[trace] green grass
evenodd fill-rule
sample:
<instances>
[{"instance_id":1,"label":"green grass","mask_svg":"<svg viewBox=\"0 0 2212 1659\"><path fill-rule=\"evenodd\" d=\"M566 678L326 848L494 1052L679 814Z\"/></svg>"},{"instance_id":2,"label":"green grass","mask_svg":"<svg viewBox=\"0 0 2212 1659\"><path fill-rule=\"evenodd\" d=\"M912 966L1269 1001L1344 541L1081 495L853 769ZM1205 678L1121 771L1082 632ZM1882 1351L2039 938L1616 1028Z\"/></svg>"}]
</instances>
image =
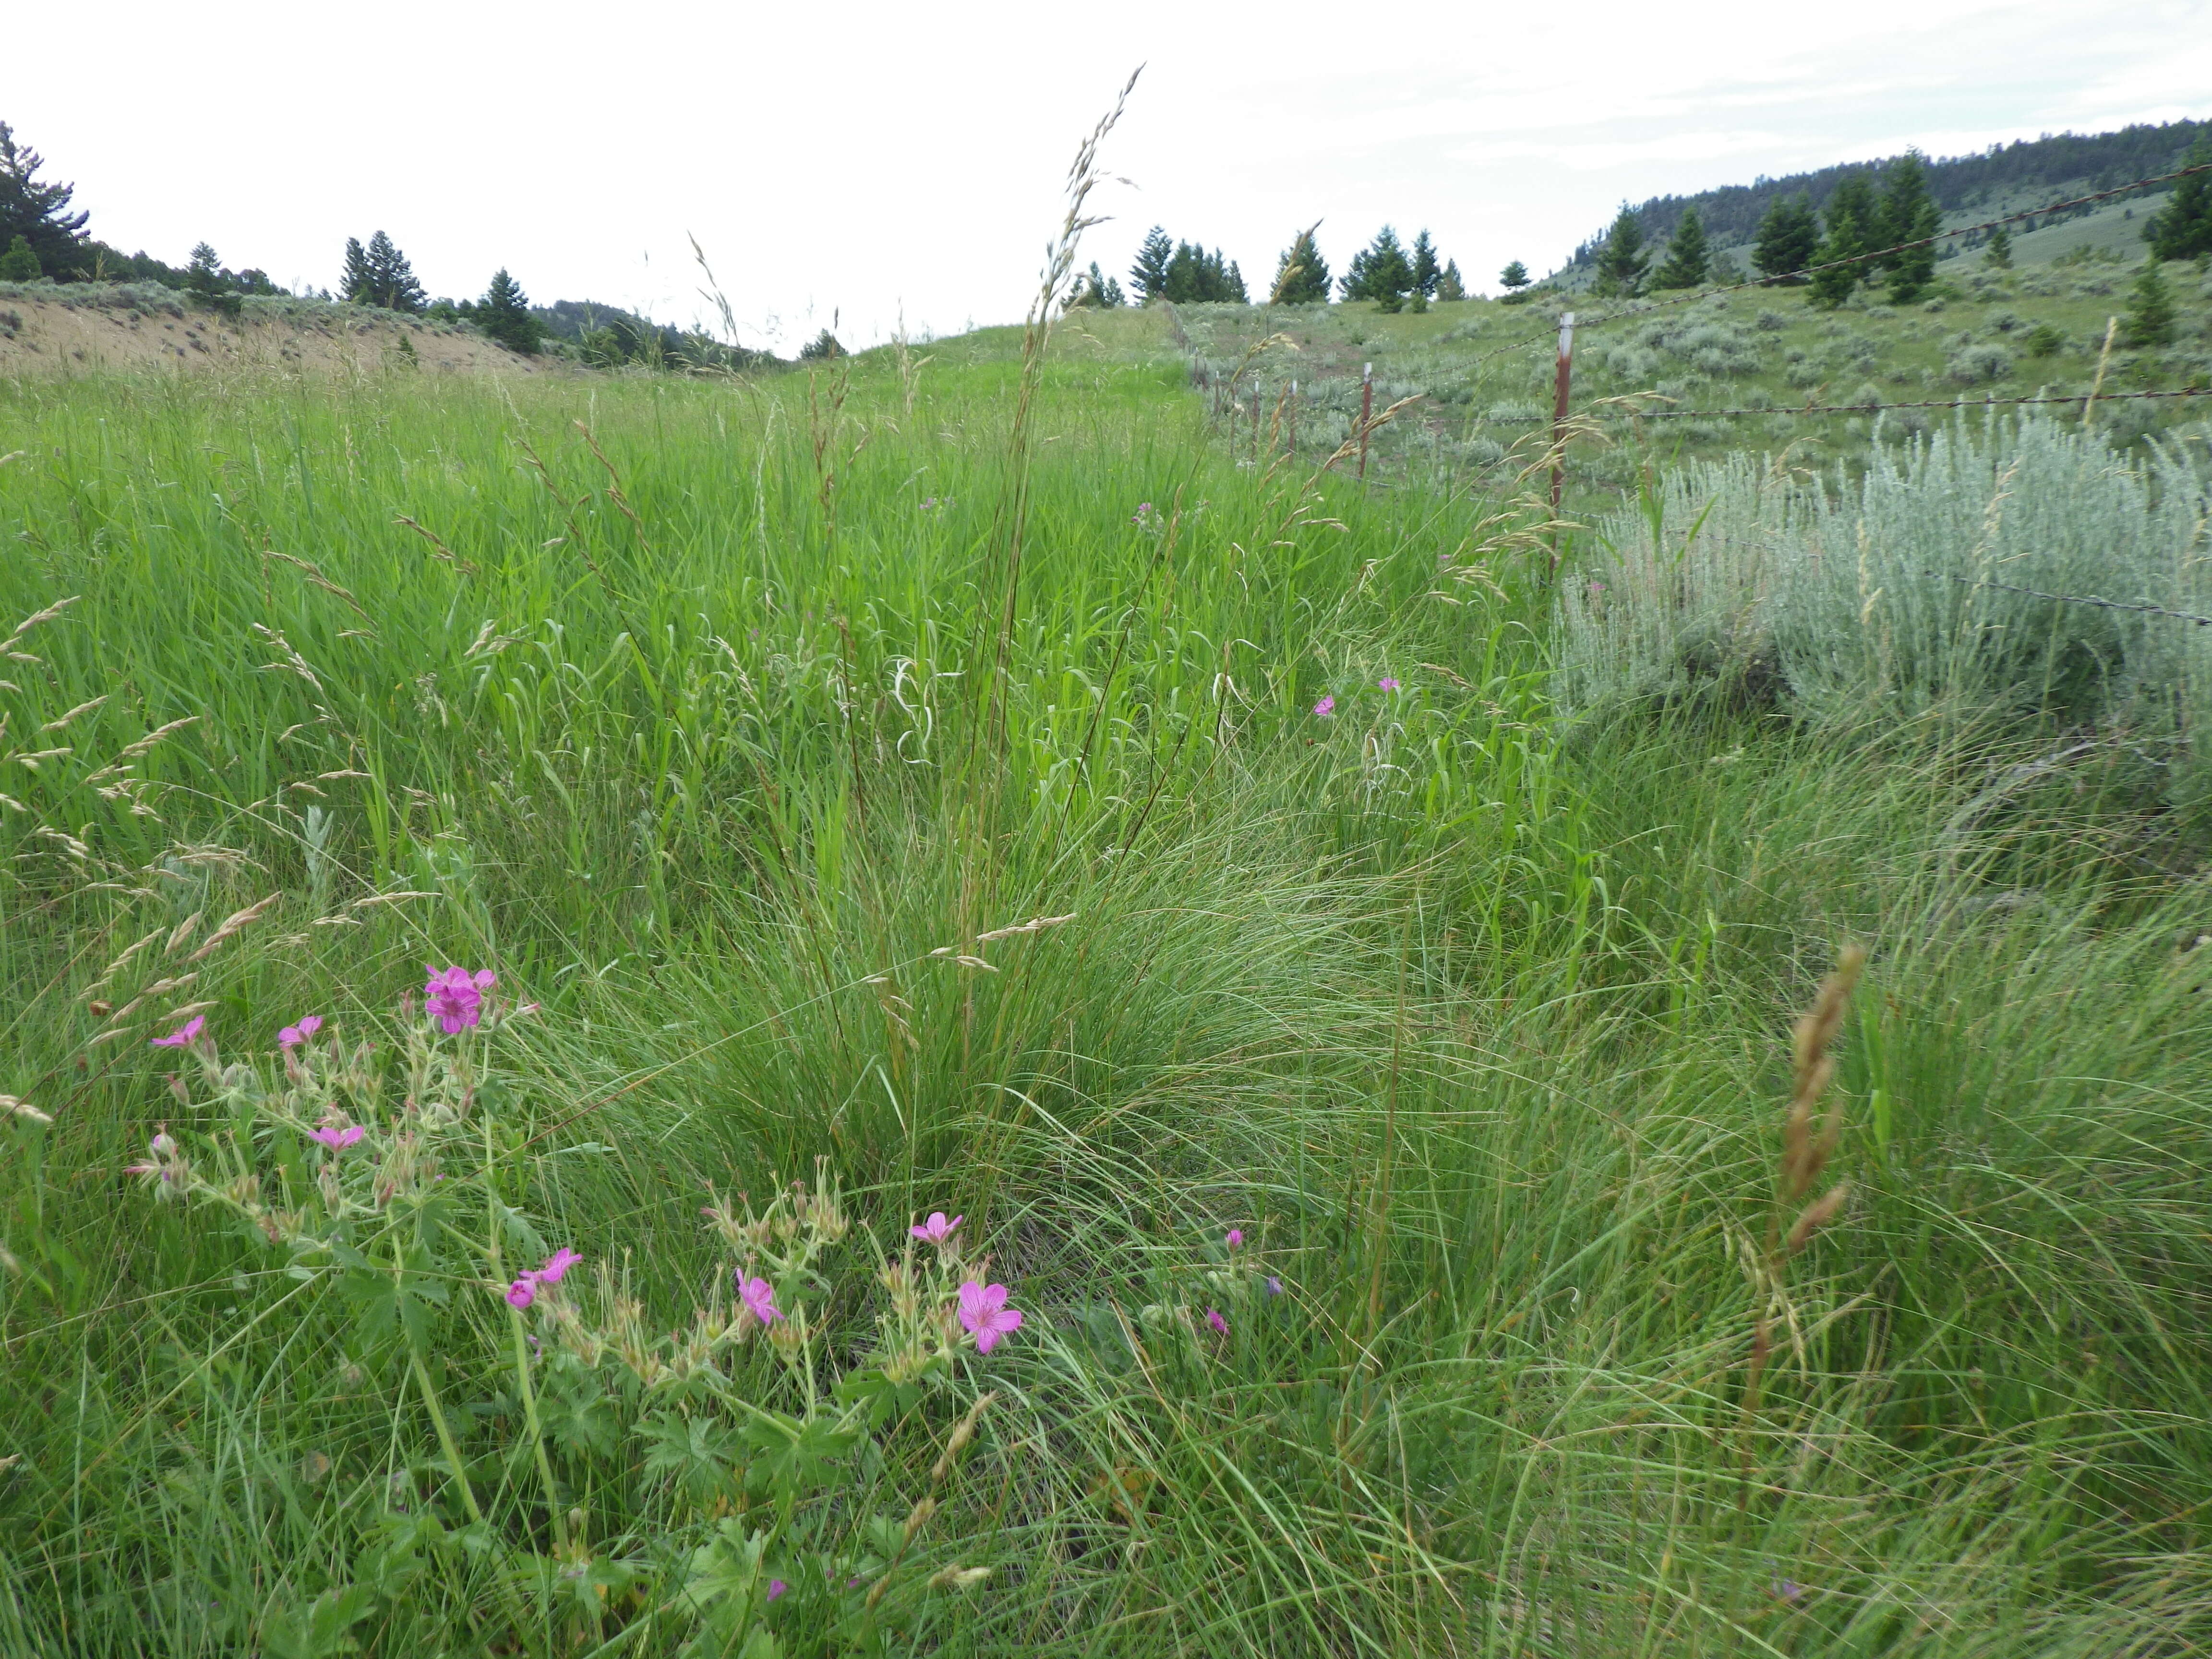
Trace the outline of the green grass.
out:
<instances>
[{"instance_id":1,"label":"green grass","mask_svg":"<svg viewBox=\"0 0 2212 1659\"><path fill-rule=\"evenodd\" d=\"M529 1574L554 1548L494 1294L458 1283L431 1376L487 1519L472 1531L422 1389L331 1281L121 1175L160 1122L210 1127L167 1087L162 1015L201 1001L223 1053L267 1066L278 1027L312 1010L387 1046L425 961L490 966L543 1012L497 1040L483 1166L455 1179L626 1276L653 1329L680 1319L729 1262L699 1220L703 1185L767 1194L825 1159L879 1239L930 1208L961 1212L1030 1322L844 1462L820 1516L935 1490L942 1506L896 1572L916 1600L889 1650L1087 1654L2172 1654L2212 1640L2210 1331L2203 888L2088 854L2111 827L2093 799L2039 800L2033 823L1958 821L1988 757L1832 746L1773 721L1676 713L1563 738L1550 718L1547 559L1488 502L1413 469L1383 492L1224 454L1155 318L1130 314L1058 338L1036 405L1018 569L1009 437L1018 343L1002 331L762 385L613 378L546 386L100 381L0 391L4 616L77 601L19 641L6 708L5 762L5 1090L54 1118L0 1127L3 1645L22 1653L674 1652L692 1632L684 1565L729 1505L567 1441L549 1459L580 1553L633 1575L605 1601L543 1601ZM1839 1055L1849 1205L1778 1279L1762 1279L1795 1012L1848 939L1875 949ZM1286 1293L1231 1300L1225 1336L1206 1328L1228 1226ZM1001 1394L957 1475L927 1478L956 1404L981 1386ZM856 1232L830 1336L845 1354L879 1301ZM786 1404L802 1381L751 1345L732 1385ZM469 1541L395 1567L394 1537L427 1516ZM1780 1336L1753 1411L1743 1394L1761 1307ZM274 907L194 965L216 921L272 893ZM146 732L190 718L121 775L100 771ZM981 1587L924 1592L953 1563L994 1570ZM1040 915L1072 921L981 946L975 935ZM824 1651L792 1601L783 1651Z\"/></svg>"}]
</instances>

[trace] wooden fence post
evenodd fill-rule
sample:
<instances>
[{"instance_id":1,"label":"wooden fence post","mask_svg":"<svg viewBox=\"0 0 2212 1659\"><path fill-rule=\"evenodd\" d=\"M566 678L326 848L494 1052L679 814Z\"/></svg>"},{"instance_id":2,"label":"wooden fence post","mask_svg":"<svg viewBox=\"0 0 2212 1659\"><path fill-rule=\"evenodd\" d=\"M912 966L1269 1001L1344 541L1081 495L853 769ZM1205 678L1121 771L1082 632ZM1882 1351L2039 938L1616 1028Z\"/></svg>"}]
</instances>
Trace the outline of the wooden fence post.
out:
<instances>
[{"instance_id":1,"label":"wooden fence post","mask_svg":"<svg viewBox=\"0 0 2212 1659\"><path fill-rule=\"evenodd\" d=\"M1372 363L1369 362L1364 366L1360 429L1360 448L1358 474L1359 479L1364 482L1367 462L1369 437L1369 422L1371 414L1372 390Z\"/></svg>"},{"instance_id":2,"label":"wooden fence post","mask_svg":"<svg viewBox=\"0 0 2212 1659\"><path fill-rule=\"evenodd\" d=\"M1553 464L1550 483L1550 504L1553 519L1559 518L1563 497L1565 428L1569 409L1571 386L1574 313L1567 311L1560 317L1555 380L1555 401L1553 429ZM1554 565L1558 556L1554 549Z\"/></svg>"}]
</instances>

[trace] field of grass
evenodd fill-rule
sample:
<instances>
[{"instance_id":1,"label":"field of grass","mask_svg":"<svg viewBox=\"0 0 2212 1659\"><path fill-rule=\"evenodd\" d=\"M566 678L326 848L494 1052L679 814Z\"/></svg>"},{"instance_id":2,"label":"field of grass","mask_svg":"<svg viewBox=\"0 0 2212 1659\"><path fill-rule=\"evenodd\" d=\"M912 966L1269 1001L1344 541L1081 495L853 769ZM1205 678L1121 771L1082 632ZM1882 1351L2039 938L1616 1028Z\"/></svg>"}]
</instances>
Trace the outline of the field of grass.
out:
<instances>
[{"instance_id":1,"label":"field of grass","mask_svg":"<svg viewBox=\"0 0 2212 1659\"><path fill-rule=\"evenodd\" d=\"M1553 599L1537 526L1459 468L1399 467L1382 490L1221 442L1158 313L1061 330L1025 406L1018 333L1000 331L769 380L106 380L0 386L0 627L19 620L0 692L0 973L8 1018L0 1132L0 1647L12 1654L1984 1655L2181 1655L2212 1641L2212 1055L2203 879L2097 854L2131 805L2071 778L1981 806L2009 748L1895 730L1844 744L1753 708L1680 706L1570 729L1553 719ZM1427 362L1534 319L1478 306L1385 320L1364 340ZM985 1348L952 1314L961 1282L1005 1285L1021 1326ZM1855 992L1792 1046L1791 1022L1855 945L1870 952ZM1948 315L1846 319L1930 354ZM425 968L496 974L442 998L425 1020ZM963 1219L945 1247L908 1235L931 1211Z\"/></svg>"},{"instance_id":2,"label":"field of grass","mask_svg":"<svg viewBox=\"0 0 2212 1659\"><path fill-rule=\"evenodd\" d=\"M1278 443L1275 402L1297 380L1297 440L1318 457L1345 439L1359 416L1361 370L1372 363L1376 410L1413 398L1372 443L1376 465L1504 494L1549 445L1554 385L1554 331L1562 307L1577 312L1572 406L1580 422L1566 461L1570 503L1584 514L1619 503L1656 468L1739 451L1769 452L1816 472L1863 462L1873 434L1870 416L1741 413L1819 404L1895 404L2087 393L2102 378L2106 393L2212 388L2212 283L2189 264L2164 267L2178 315L2174 337L2166 347L2103 349L2109 321L2124 310L2138 265L2084 246L2065 258L1992 272L1975 256L1945 263L1929 298L1901 308L1864 289L1838 311L1819 309L1805 289L1750 289L1689 302L1667 294L1626 302L1545 297L1521 306L1476 300L1385 316L1368 302L1298 307L1182 307L1178 320L1223 429L1249 452L1253 390L1262 396L1262 447ZM2209 430L2203 399L2106 400L2094 419L2114 446L2126 449L2152 434L2201 446ZM1927 431L1950 418L1943 410L1911 409L1881 417L1893 438ZM1631 411L1737 410L1722 418L1630 418Z\"/></svg>"}]
</instances>

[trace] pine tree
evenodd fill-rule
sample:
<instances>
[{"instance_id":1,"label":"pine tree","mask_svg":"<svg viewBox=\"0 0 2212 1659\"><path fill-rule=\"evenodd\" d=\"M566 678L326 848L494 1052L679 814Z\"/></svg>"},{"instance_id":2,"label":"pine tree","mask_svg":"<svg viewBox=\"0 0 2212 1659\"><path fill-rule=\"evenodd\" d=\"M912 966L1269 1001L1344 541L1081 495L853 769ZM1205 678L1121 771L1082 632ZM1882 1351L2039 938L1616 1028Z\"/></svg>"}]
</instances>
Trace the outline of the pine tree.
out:
<instances>
[{"instance_id":1,"label":"pine tree","mask_svg":"<svg viewBox=\"0 0 2212 1659\"><path fill-rule=\"evenodd\" d=\"M0 120L0 240L12 249L15 237L24 238L45 274L63 278L79 269L88 212L69 212L74 185L41 183L34 177L45 162L37 151L18 144L9 124Z\"/></svg>"},{"instance_id":2,"label":"pine tree","mask_svg":"<svg viewBox=\"0 0 2212 1659\"><path fill-rule=\"evenodd\" d=\"M1385 225L1368 247L1354 257L1340 284L1340 295L1345 301L1373 300L1382 311L1394 312L1402 307L1405 295L1413 289L1413 267L1392 227Z\"/></svg>"},{"instance_id":3,"label":"pine tree","mask_svg":"<svg viewBox=\"0 0 2212 1659\"><path fill-rule=\"evenodd\" d=\"M1279 256L1278 270L1270 295L1271 304L1298 304L1327 303L1332 275L1315 241L1316 225L1297 234L1291 246Z\"/></svg>"},{"instance_id":4,"label":"pine tree","mask_svg":"<svg viewBox=\"0 0 2212 1659\"><path fill-rule=\"evenodd\" d=\"M374 304L374 276L366 251L358 238L349 238L346 243L339 293L342 299L349 303L362 305Z\"/></svg>"},{"instance_id":5,"label":"pine tree","mask_svg":"<svg viewBox=\"0 0 2212 1659\"><path fill-rule=\"evenodd\" d=\"M533 355L542 343L544 331L541 322L530 310L526 295L504 267L496 271L475 313L474 322L489 337L522 355Z\"/></svg>"},{"instance_id":6,"label":"pine tree","mask_svg":"<svg viewBox=\"0 0 2212 1659\"><path fill-rule=\"evenodd\" d=\"M1442 272L1429 231L1425 228L1418 233L1411 251L1412 289L1425 300L1436 297Z\"/></svg>"},{"instance_id":7,"label":"pine tree","mask_svg":"<svg viewBox=\"0 0 2212 1659\"><path fill-rule=\"evenodd\" d=\"M2129 307L2122 315L2121 343L2132 347L2155 347L2171 343L2175 331L2176 313L2172 296L2165 283L2160 260L2154 253L2145 263L2130 290Z\"/></svg>"},{"instance_id":8,"label":"pine tree","mask_svg":"<svg viewBox=\"0 0 2212 1659\"><path fill-rule=\"evenodd\" d=\"M218 255L212 246L203 240L191 249L185 279L185 289L204 305L229 315L237 315L243 303L220 265Z\"/></svg>"},{"instance_id":9,"label":"pine tree","mask_svg":"<svg viewBox=\"0 0 2212 1659\"><path fill-rule=\"evenodd\" d=\"M1808 196L1801 195L1776 199L1759 224L1753 251L1753 263L1768 283L1802 280L1794 276L1814 261L1820 231Z\"/></svg>"},{"instance_id":10,"label":"pine tree","mask_svg":"<svg viewBox=\"0 0 2212 1659\"><path fill-rule=\"evenodd\" d=\"M1596 276L1592 292L1605 296L1635 297L1642 289L1649 264L1649 254L1644 251L1643 229L1632 209L1625 201L1595 260Z\"/></svg>"},{"instance_id":11,"label":"pine tree","mask_svg":"<svg viewBox=\"0 0 2212 1659\"><path fill-rule=\"evenodd\" d=\"M2179 180L2167 204L2147 220L2143 230L2156 259L2199 258L2212 253L2212 173L2197 173ZM2212 166L2212 142L2202 130L2183 160L2185 167Z\"/></svg>"},{"instance_id":12,"label":"pine tree","mask_svg":"<svg viewBox=\"0 0 2212 1659\"><path fill-rule=\"evenodd\" d=\"M427 306L427 296L411 270L411 264L381 228L374 233L368 246L367 254L374 295L370 302L401 313L421 313Z\"/></svg>"},{"instance_id":13,"label":"pine tree","mask_svg":"<svg viewBox=\"0 0 2212 1659\"><path fill-rule=\"evenodd\" d=\"M1500 274L1500 282L1510 295L1528 287L1531 281L1524 263L1516 258L1504 267Z\"/></svg>"},{"instance_id":14,"label":"pine tree","mask_svg":"<svg viewBox=\"0 0 2212 1659\"><path fill-rule=\"evenodd\" d=\"M1917 149L1910 149L1885 171L1883 197L1875 233L1879 247L1901 248L1880 262L1887 270L1891 300L1905 304L1917 297L1933 281L1936 250L1931 239L1940 228L1940 215L1927 182L1924 161ZM1905 247L1901 245L1918 242L1923 246Z\"/></svg>"},{"instance_id":15,"label":"pine tree","mask_svg":"<svg viewBox=\"0 0 2212 1659\"><path fill-rule=\"evenodd\" d=\"M1994 270L2008 270L2012 269L2011 238L2004 226L1998 226L1990 232L1987 241L1984 259L1985 266Z\"/></svg>"},{"instance_id":16,"label":"pine tree","mask_svg":"<svg viewBox=\"0 0 2212 1659\"><path fill-rule=\"evenodd\" d=\"M0 281L21 283L34 281L41 275L41 267L36 253L24 234L14 234L6 252L0 254Z\"/></svg>"},{"instance_id":17,"label":"pine tree","mask_svg":"<svg viewBox=\"0 0 2212 1659\"><path fill-rule=\"evenodd\" d=\"M823 328L817 337L801 347L799 355L802 361L827 361L846 356L848 353L829 328Z\"/></svg>"},{"instance_id":18,"label":"pine tree","mask_svg":"<svg viewBox=\"0 0 2212 1659\"><path fill-rule=\"evenodd\" d=\"M1097 264L1093 261L1086 276L1079 279L1069 304L1073 308L1112 308L1121 305L1121 291L1117 282L1103 276Z\"/></svg>"},{"instance_id":19,"label":"pine tree","mask_svg":"<svg viewBox=\"0 0 2212 1659\"><path fill-rule=\"evenodd\" d=\"M1162 228L1156 225L1147 234L1129 272L1139 304L1147 303L1166 297L1167 271L1176 249Z\"/></svg>"},{"instance_id":20,"label":"pine tree","mask_svg":"<svg viewBox=\"0 0 2212 1659\"><path fill-rule=\"evenodd\" d=\"M1870 182L1863 173L1850 173L1836 186L1825 207L1826 233L1812 262L1820 267L1810 277L1814 303L1831 310L1841 306L1867 274L1864 263L1836 264L1832 262L1856 260L1874 248L1873 234L1880 208Z\"/></svg>"},{"instance_id":21,"label":"pine tree","mask_svg":"<svg viewBox=\"0 0 2212 1659\"><path fill-rule=\"evenodd\" d=\"M1463 280L1455 261L1448 261L1438 280L1436 296L1439 303L1449 303L1464 301L1466 295Z\"/></svg>"},{"instance_id":22,"label":"pine tree","mask_svg":"<svg viewBox=\"0 0 2212 1659\"><path fill-rule=\"evenodd\" d=\"M1231 260L1226 268L1225 276L1222 283L1222 299L1226 303L1249 304L1249 293L1237 263ZM1218 271L1220 267L1221 254L1217 248L1214 256L1214 264Z\"/></svg>"},{"instance_id":23,"label":"pine tree","mask_svg":"<svg viewBox=\"0 0 2212 1659\"><path fill-rule=\"evenodd\" d=\"M1668 258L1652 278L1652 288L1662 290L1695 289L1707 282L1711 270L1711 250L1702 219L1694 204L1685 209L1668 246Z\"/></svg>"}]
</instances>

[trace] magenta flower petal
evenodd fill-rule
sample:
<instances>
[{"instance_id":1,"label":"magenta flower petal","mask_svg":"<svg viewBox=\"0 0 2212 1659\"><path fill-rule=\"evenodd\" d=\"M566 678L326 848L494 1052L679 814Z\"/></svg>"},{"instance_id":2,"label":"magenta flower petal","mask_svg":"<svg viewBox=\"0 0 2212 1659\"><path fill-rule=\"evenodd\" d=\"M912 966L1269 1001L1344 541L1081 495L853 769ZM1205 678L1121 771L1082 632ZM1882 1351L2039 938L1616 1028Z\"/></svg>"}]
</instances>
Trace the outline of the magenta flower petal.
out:
<instances>
[{"instance_id":1,"label":"magenta flower petal","mask_svg":"<svg viewBox=\"0 0 2212 1659\"><path fill-rule=\"evenodd\" d=\"M514 1309L523 1310L529 1308L536 1299L537 1287L532 1275L526 1274L513 1282L505 1293L505 1299Z\"/></svg>"},{"instance_id":2,"label":"magenta flower petal","mask_svg":"<svg viewBox=\"0 0 2212 1659\"><path fill-rule=\"evenodd\" d=\"M779 1579L771 1579L767 1589L767 1600L771 1603L787 1593L788 1587L785 1581Z\"/></svg>"},{"instance_id":3,"label":"magenta flower petal","mask_svg":"<svg viewBox=\"0 0 2212 1659\"><path fill-rule=\"evenodd\" d=\"M740 1268L737 1274L738 1294L744 1306L763 1324L776 1322L785 1316L775 1304L773 1288L764 1278L745 1277Z\"/></svg>"},{"instance_id":4,"label":"magenta flower petal","mask_svg":"<svg viewBox=\"0 0 2212 1659\"><path fill-rule=\"evenodd\" d=\"M943 1212L933 1212L925 1223L909 1227L910 1237L942 1247L964 1219L964 1215L954 1217L949 1221Z\"/></svg>"},{"instance_id":5,"label":"magenta flower petal","mask_svg":"<svg viewBox=\"0 0 2212 1659\"><path fill-rule=\"evenodd\" d=\"M182 1048L189 1045L198 1038L205 1025L204 1016L195 1015L177 1030L167 1036L149 1040L152 1046Z\"/></svg>"},{"instance_id":6,"label":"magenta flower petal","mask_svg":"<svg viewBox=\"0 0 2212 1659\"><path fill-rule=\"evenodd\" d=\"M472 973L458 966L449 966L441 972L429 969L425 988L425 1012L448 1036L479 1024L483 991L495 983L497 977L488 969Z\"/></svg>"},{"instance_id":7,"label":"magenta flower petal","mask_svg":"<svg viewBox=\"0 0 2212 1659\"><path fill-rule=\"evenodd\" d=\"M1001 1337L1018 1329L1024 1322L1021 1312L1006 1305L1010 1292L1004 1285L984 1285L972 1280L963 1283L958 1291L958 1321L975 1340L979 1354L988 1355Z\"/></svg>"},{"instance_id":8,"label":"magenta flower petal","mask_svg":"<svg viewBox=\"0 0 2212 1659\"><path fill-rule=\"evenodd\" d=\"M535 1277L542 1283L558 1283L568 1269L582 1260L581 1255L572 1249L564 1247L553 1254L536 1273Z\"/></svg>"},{"instance_id":9,"label":"magenta flower petal","mask_svg":"<svg viewBox=\"0 0 2212 1659\"><path fill-rule=\"evenodd\" d=\"M1395 678L1387 676L1378 680L1378 688L1386 692L1396 692L1401 689L1401 682Z\"/></svg>"},{"instance_id":10,"label":"magenta flower petal","mask_svg":"<svg viewBox=\"0 0 2212 1659\"><path fill-rule=\"evenodd\" d=\"M1226 1335L1230 1328L1228 1322L1217 1309L1208 1307L1205 1316L1206 1324L1218 1334Z\"/></svg>"},{"instance_id":11,"label":"magenta flower petal","mask_svg":"<svg viewBox=\"0 0 2212 1659\"><path fill-rule=\"evenodd\" d=\"M1225 1244L1232 1249L1241 1246L1243 1241L1243 1234L1240 1229L1231 1228L1225 1233Z\"/></svg>"},{"instance_id":12,"label":"magenta flower petal","mask_svg":"<svg viewBox=\"0 0 2212 1659\"><path fill-rule=\"evenodd\" d=\"M343 1151L356 1144L364 1138L367 1131L362 1125L341 1127L322 1127L309 1132L309 1137L333 1151Z\"/></svg>"},{"instance_id":13,"label":"magenta flower petal","mask_svg":"<svg viewBox=\"0 0 2212 1659\"><path fill-rule=\"evenodd\" d=\"M283 1028L279 1034L280 1048L287 1049L303 1045L313 1038L324 1024L323 1018L318 1015L310 1015L301 1018L297 1024Z\"/></svg>"},{"instance_id":14,"label":"magenta flower petal","mask_svg":"<svg viewBox=\"0 0 2212 1659\"><path fill-rule=\"evenodd\" d=\"M1313 713L1316 717L1328 718L1332 716L1336 704L1333 695L1324 695L1313 707Z\"/></svg>"}]
</instances>

